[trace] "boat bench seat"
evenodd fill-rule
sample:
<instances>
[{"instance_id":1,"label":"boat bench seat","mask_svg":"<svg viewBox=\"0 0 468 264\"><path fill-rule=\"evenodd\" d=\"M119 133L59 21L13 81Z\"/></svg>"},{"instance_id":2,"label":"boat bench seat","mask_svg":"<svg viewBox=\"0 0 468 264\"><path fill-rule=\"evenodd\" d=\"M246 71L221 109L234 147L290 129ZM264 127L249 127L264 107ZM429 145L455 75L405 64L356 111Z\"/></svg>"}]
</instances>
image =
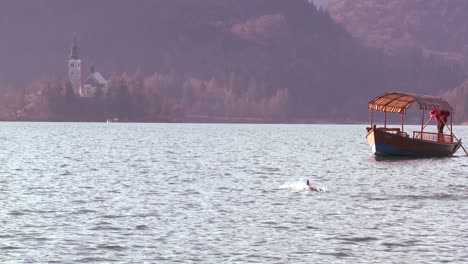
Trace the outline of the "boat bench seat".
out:
<instances>
[{"instance_id":1,"label":"boat bench seat","mask_svg":"<svg viewBox=\"0 0 468 264\"><path fill-rule=\"evenodd\" d=\"M402 136L403 137L408 137L408 134L405 132L400 130L400 128L390 128L380 127L382 128L377 128L377 129L391 133Z\"/></svg>"},{"instance_id":2,"label":"boat bench seat","mask_svg":"<svg viewBox=\"0 0 468 264\"><path fill-rule=\"evenodd\" d=\"M392 128L380 127L382 128L377 128L377 129L385 131L390 132L400 133L400 128Z\"/></svg>"}]
</instances>

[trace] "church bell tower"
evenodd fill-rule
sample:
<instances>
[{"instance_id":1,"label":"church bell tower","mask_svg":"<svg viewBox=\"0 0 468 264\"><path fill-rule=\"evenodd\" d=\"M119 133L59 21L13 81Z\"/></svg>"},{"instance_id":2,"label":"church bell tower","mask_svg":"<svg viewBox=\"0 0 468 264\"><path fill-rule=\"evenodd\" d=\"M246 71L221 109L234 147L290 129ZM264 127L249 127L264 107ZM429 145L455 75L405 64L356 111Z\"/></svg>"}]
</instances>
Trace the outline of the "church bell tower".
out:
<instances>
[{"instance_id":1,"label":"church bell tower","mask_svg":"<svg viewBox=\"0 0 468 264\"><path fill-rule=\"evenodd\" d=\"M75 94L81 96L82 96L82 88L81 67L81 60L79 59L78 52L78 47L76 42L76 38L74 38L74 41L71 50L70 56L68 62L68 78L73 88Z\"/></svg>"}]
</instances>

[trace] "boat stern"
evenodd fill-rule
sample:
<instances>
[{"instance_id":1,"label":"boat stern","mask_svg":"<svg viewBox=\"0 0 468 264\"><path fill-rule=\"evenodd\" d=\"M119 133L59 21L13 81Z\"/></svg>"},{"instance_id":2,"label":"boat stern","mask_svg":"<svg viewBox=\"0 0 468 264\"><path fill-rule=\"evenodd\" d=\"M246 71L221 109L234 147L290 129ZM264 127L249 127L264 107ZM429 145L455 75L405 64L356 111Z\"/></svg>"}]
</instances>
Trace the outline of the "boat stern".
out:
<instances>
[{"instance_id":1,"label":"boat stern","mask_svg":"<svg viewBox=\"0 0 468 264\"><path fill-rule=\"evenodd\" d=\"M366 138L369 145L371 149L373 154L376 154L375 135L375 130L371 128L372 129L368 129L368 132Z\"/></svg>"}]
</instances>

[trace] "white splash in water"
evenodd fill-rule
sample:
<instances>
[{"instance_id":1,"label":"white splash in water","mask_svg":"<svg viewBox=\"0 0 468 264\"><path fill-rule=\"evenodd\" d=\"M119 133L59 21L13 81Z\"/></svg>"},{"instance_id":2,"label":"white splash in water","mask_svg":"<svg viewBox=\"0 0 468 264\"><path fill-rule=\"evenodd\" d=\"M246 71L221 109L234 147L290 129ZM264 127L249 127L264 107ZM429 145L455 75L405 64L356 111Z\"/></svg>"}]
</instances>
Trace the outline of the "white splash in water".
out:
<instances>
[{"instance_id":1,"label":"white splash in water","mask_svg":"<svg viewBox=\"0 0 468 264\"><path fill-rule=\"evenodd\" d=\"M308 187L304 181L296 181L294 182L287 182L281 185L280 188L296 192L304 191L308 190Z\"/></svg>"},{"instance_id":2,"label":"white splash in water","mask_svg":"<svg viewBox=\"0 0 468 264\"><path fill-rule=\"evenodd\" d=\"M292 182L287 182L281 185L280 184L280 189L283 189L295 192L310 191L305 181L294 181ZM327 192L328 190L328 188L321 186L315 186L317 187L319 192Z\"/></svg>"}]
</instances>

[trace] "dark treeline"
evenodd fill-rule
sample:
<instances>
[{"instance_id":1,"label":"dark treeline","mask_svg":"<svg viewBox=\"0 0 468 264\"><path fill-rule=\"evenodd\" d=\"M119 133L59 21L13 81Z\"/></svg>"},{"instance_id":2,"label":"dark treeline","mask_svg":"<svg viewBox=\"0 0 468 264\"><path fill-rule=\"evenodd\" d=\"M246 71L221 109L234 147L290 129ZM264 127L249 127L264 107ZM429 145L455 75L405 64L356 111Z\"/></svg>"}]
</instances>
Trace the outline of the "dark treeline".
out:
<instances>
[{"instance_id":1,"label":"dark treeline","mask_svg":"<svg viewBox=\"0 0 468 264\"><path fill-rule=\"evenodd\" d=\"M288 93L288 89L281 89L269 97L259 94L264 87L252 80L244 92L235 85L234 75L231 84L223 87L215 78L208 81L191 78L183 78L174 74L161 75L155 74L145 77L140 72L133 75L124 74L111 76L107 93L98 92L94 97L86 98L75 95L69 82L59 78L49 81L38 81L34 82L24 89L4 89L0 98L0 119L5 120L62 121L92 121L101 122L109 119L113 120L139 122L207 121L282 122L286 120Z\"/></svg>"},{"instance_id":2,"label":"dark treeline","mask_svg":"<svg viewBox=\"0 0 468 264\"><path fill-rule=\"evenodd\" d=\"M109 119L117 119L121 121L164 121L178 116L176 105L170 103L157 93L154 87L145 86L144 79L139 73L130 77L126 75L112 77L109 83L109 88L107 93L98 92L94 97L90 98L79 97L74 93L70 83L59 78L49 81L35 81L24 89L8 89L4 91L2 99L9 104L2 104L0 109L4 120L64 121L105 121Z\"/></svg>"},{"instance_id":3,"label":"dark treeline","mask_svg":"<svg viewBox=\"0 0 468 264\"><path fill-rule=\"evenodd\" d=\"M134 121L182 120L191 121L325 122L343 122L368 121L367 102L378 94L388 91L401 91L419 93L438 94L465 81L465 74L459 67L423 55L422 49L413 48L395 55L389 55L375 49L365 48L325 11L317 8L306 0L214 0L194 1L190 0L166 1L143 0L139 1L117 0L108 6L105 1L93 1L94 11L77 13L88 15L85 20L94 27L80 28L89 39L83 40L102 52L100 68L118 72L117 66L127 65L127 72L142 70L138 75L114 75L111 79L109 93L90 100L76 98L69 94L64 81L36 82L20 92L6 91L4 97L14 98L22 107L3 116L33 116L57 120L101 120L105 118L117 118ZM61 7L61 12L47 17L67 19L88 6L81 1L79 6L73 2L51 1ZM117 17L112 20L103 18L99 10ZM0 106L12 108L13 103Z\"/></svg>"}]
</instances>

